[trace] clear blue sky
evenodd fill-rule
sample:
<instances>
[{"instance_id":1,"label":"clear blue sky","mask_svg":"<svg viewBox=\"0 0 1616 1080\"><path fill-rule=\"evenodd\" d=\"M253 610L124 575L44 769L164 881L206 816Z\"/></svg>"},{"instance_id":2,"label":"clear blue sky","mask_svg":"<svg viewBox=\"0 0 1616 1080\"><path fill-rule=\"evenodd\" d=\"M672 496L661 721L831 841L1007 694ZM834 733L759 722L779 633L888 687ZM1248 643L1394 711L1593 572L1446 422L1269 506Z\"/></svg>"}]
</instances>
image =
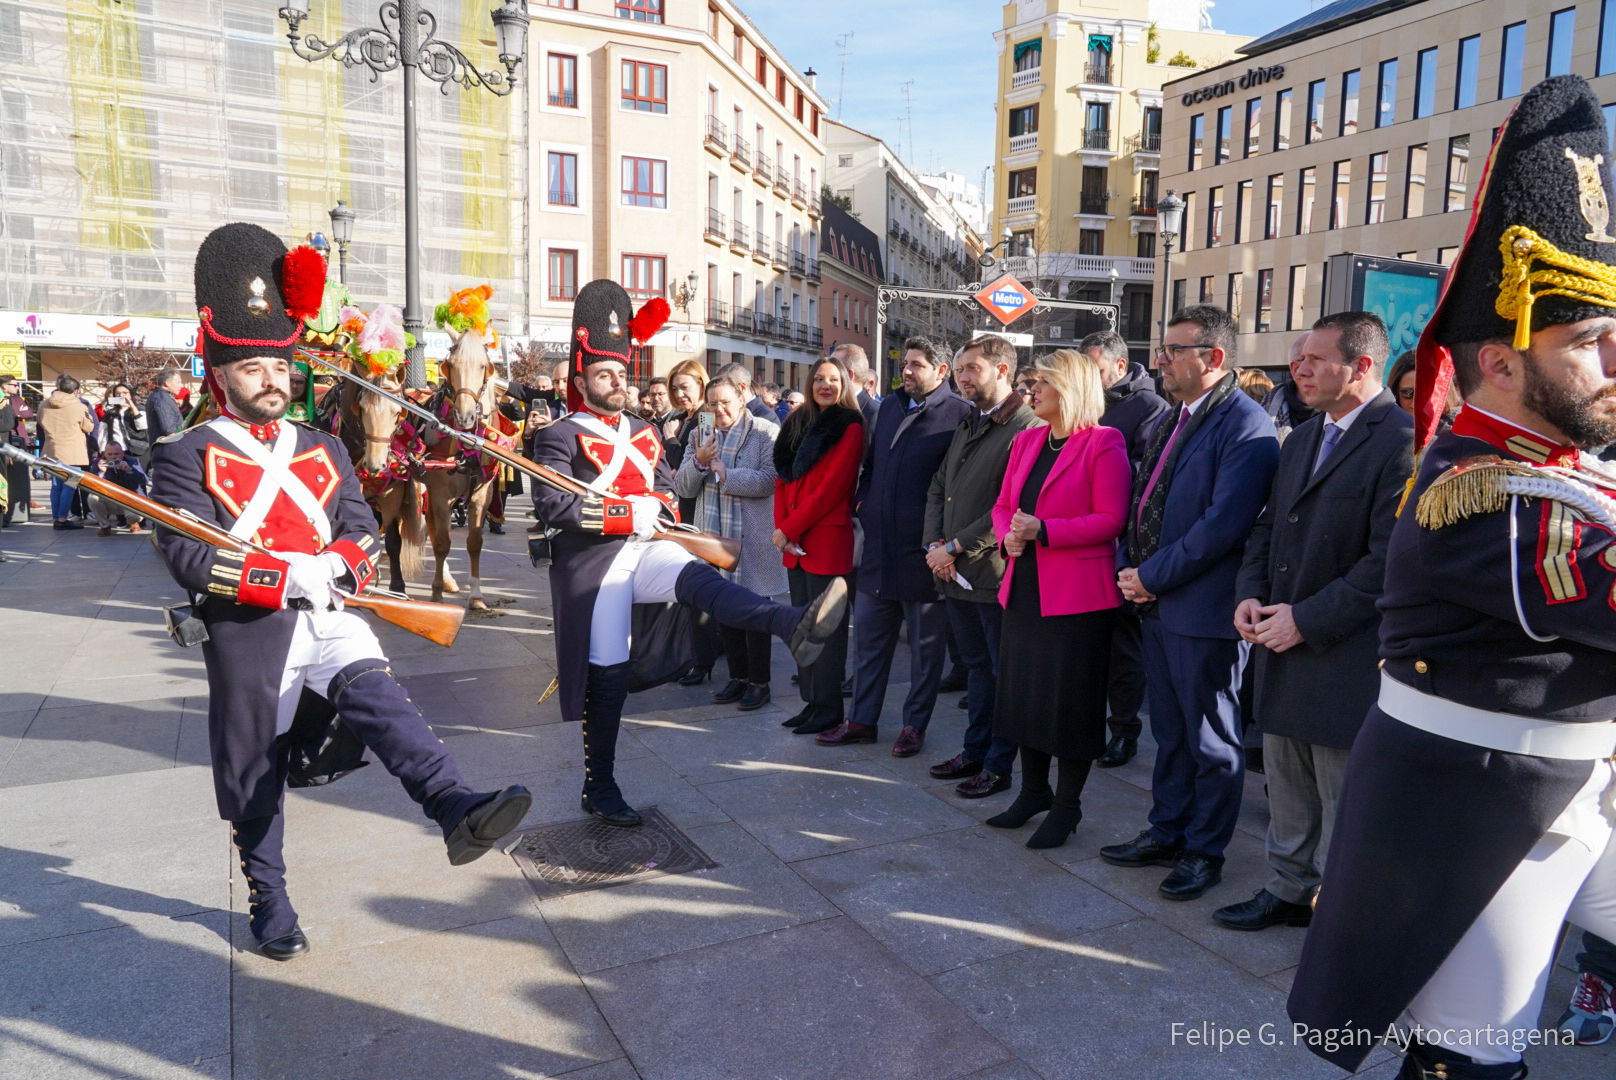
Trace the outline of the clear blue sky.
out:
<instances>
[{"instance_id":1,"label":"clear blue sky","mask_svg":"<svg viewBox=\"0 0 1616 1080\"><path fill-rule=\"evenodd\" d=\"M991 160L994 128L993 99L998 61L992 34L1002 24L1001 5L990 0L739 0L747 13L799 71L812 67L819 73L819 88L836 117L840 63L836 38L851 30L841 118L850 125L883 138L920 170L951 169L978 183ZM1231 33L1258 36L1306 14L1316 6L1305 0L1219 0L1212 11L1214 27ZM912 155L902 84L908 81L913 120Z\"/></svg>"}]
</instances>

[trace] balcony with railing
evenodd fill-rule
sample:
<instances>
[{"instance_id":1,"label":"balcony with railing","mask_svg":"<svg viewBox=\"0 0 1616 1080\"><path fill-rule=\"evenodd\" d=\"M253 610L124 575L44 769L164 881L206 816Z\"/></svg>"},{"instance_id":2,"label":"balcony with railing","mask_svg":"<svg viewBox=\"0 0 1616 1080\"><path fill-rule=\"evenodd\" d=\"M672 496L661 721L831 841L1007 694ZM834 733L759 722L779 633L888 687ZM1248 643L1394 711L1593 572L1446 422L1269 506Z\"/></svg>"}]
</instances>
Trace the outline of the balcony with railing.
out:
<instances>
[{"instance_id":1,"label":"balcony with railing","mask_svg":"<svg viewBox=\"0 0 1616 1080\"><path fill-rule=\"evenodd\" d=\"M1144 132L1128 136L1124 142L1124 153L1133 153L1160 154L1161 136L1159 132Z\"/></svg>"},{"instance_id":2,"label":"balcony with railing","mask_svg":"<svg viewBox=\"0 0 1616 1080\"><path fill-rule=\"evenodd\" d=\"M784 194L789 194L791 186L791 178L784 166L783 163L777 162L774 180L774 188Z\"/></svg>"},{"instance_id":3,"label":"balcony with railing","mask_svg":"<svg viewBox=\"0 0 1616 1080\"><path fill-rule=\"evenodd\" d=\"M706 318L706 325L717 327L729 327L729 305L724 301L709 299Z\"/></svg>"},{"instance_id":4,"label":"balcony with railing","mask_svg":"<svg viewBox=\"0 0 1616 1080\"><path fill-rule=\"evenodd\" d=\"M1132 198L1130 214L1135 217L1154 217L1157 212L1157 201L1155 195L1140 195Z\"/></svg>"},{"instance_id":5,"label":"balcony with railing","mask_svg":"<svg viewBox=\"0 0 1616 1080\"><path fill-rule=\"evenodd\" d=\"M737 220L731 223L730 246L736 253L744 255L748 253L750 249L748 234L748 230L745 224Z\"/></svg>"},{"instance_id":6,"label":"balcony with railing","mask_svg":"<svg viewBox=\"0 0 1616 1080\"><path fill-rule=\"evenodd\" d=\"M1108 281L1114 268L1120 281L1147 282L1153 281L1160 264L1155 259L1124 256L1097 256L1066 252L1049 252L1029 257L1017 256L1003 260L1004 269L1026 280L1031 277L1059 279L1063 278L1100 282Z\"/></svg>"},{"instance_id":7,"label":"balcony with railing","mask_svg":"<svg viewBox=\"0 0 1616 1080\"><path fill-rule=\"evenodd\" d=\"M548 93L548 104L552 106L570 108L577 108L577 98L575 90L553 90Z\"/></svg>"},{"instance_id":8,"label":"balcony with railing","mask_svg":"<svg viewBox=\"0 0 1616 1080\"><path fill-rule=\"evenodd\" d=\"M773 252L772 263L776 269L785 270L789 264L787 249L783 243L776 241L773 247Z\"/></svg>"},{"instance_id":9,"label":"balcony with railing","mask_svg":"<svg viewBox=\"0 0 1616 1080\"><path fill-rule=\"evenodd\" d=\"M757 152L754 164L754 179L766 186L771 182L773 168L771 160L760 148Z\"/></svg>"},{"instance_id":10,"label":"balcony with railing","mask_svg":"<svg viewBox=\"0 0 1616 1080\"><path fill-rule=\"evenodd\" d=\"M817 351L823 347L823 331L818 327L809 327L809 337L808 344L811 349Z\"/></svg>"},{"instance_id":11,"label":"balcony with railing","mask_svg":"<svg viewBox=\"0 0 1616 1080\"><path fill-rule=\"evenodd\" d=\"M1112 73L1113 69L1110 63L1097 64L1088 62L1085 66L1084 83L1092 85L1112 85Z\"/></svg>"},{"instance_id":12,"label":"balcony with railing","mask_svg":"<svg viewBox=\"0 0 1616 1080\"><path fill-rule=\"evenodd\" d=\"M791 196L793 203L800 208L805 208L808 200L808 195L806 187L799 177L793 179Z\"/></svg>"},{"instance_id":13,"label":"balcony with railing","mask_svg":"<svg viewBox=\"0 0 1616 1080\"><path fill-rule=\"evenodd\" d=\"M1041 66L1012 73L1011 90L1017 90L1036 85L1041 81Z\"/></svg>"},{"instance_id":14,"label":"balcony with railing","mask_svg":"<svg viewBox=\"0 0 1616 1080\"><path fill-rule=\"evenodd\" d=\"M764 232L760 228L755 235L753 251L753 259L766 264L769 260L771 253L771 246Z\"/></svg>"},{"instance_id":15,"label":"balcony with railing","mask_svg":"<svg viewBox=\"0 0 1616 1080\"><path fill-rule=\"evenodd\" d=\"M743 171L750 168L751 151L750 144L737 132L733 138L731 152L732 164Z\"/></svg>"},{"instance_id":16,"label":"balcony with railing","mask_svg":"<svg viewBox=\"0 0 1616 1080\"><path fill-rule=\"evenodd\" d=\"M724 215L715 208L709 207L707 211L707 216L704 237L707 241L722 245L727 239L726 219Z\"/></svg>"},{"instance_id":17,"label":"balcony with railing","mask_svg":"<svg viewBox=\"0 0 1616 1080\"><path fill-rule=\"evenodd\" d=\"M806 206L809 217L818 218L822 216L822 193L814 191L810 189L807 193Z\"/></svg>"},{"instance_id":18,"label":"balcony with railing","mask_svg":"<svg viewBox=\"0 0 1616 1080\"><path fill-rule=\"evenodd\" d=\"M705 119L705 137L704 144L707 149L721 156L727 152L728 140L726 127L716 116L708 115Z\"/></svg>"},{"instance_id":19,"label":"balcony with railing","mask_svg":"<svg viewBox=\"0 0 1616 1080\"><path fill-rule=\"evenodd\" d=\"M817 258L809 260L807 267L807 279L812 282L818 282L822 280L820 265L820 260Z\"/></svg>"},{"instance_id":20,"label":"balcony with railing","mask_svg":"<svg viewBox=\"0 0 1616 1080\"><path fill-rule=\"evenodd\" d=\"M1007 214L1015 214L1030 213L1036 211L1036 195L1026 195L1008 198L1006 210Z\"/></svg>"},{"instance_id":21,"label":"balcony with railing","mask_svg":"<svg viewBox=\"0 0 1616 1080\"><path fill-rule=\"evenodd\" d=\"M1011 136L1009 140L1009 153L1014 154L1022 153L1039 150L1039 132L1031 132L1020 135Z\"/></svg>"},{"instance_id":22,"label":"balcony with railing","mask_svg":"<svg viewBox=\"0 0 1616 1080\"><path fill-rule=\"evenodd\" d=\"M790 253L790 272L793 276L800 277L805 277L806 265L804 252L799 249L792 249Z\"/></svg>"},{"instance_id":23,"label":"balcony with railing","mask_svg":"<svg viewBox=\"0 0 1616 1080\"><path fill-rule=\"evenodd\" d=\"M1085 128L1082 133L1082 149L1092 151L1109 151L1112 146L1112 134L1110 128Z\"/></svg>"},{"instance_id":24,"label":"balcony with railing","mask_svg":"<svg viewBox=\"0 0 1616 1080\"><path fill-rule=\"evenodd\" d=\"M888 233L890 237L897 238L900 234L900 227L896 221L889 222Z\"/></svg>"}]
</instances>

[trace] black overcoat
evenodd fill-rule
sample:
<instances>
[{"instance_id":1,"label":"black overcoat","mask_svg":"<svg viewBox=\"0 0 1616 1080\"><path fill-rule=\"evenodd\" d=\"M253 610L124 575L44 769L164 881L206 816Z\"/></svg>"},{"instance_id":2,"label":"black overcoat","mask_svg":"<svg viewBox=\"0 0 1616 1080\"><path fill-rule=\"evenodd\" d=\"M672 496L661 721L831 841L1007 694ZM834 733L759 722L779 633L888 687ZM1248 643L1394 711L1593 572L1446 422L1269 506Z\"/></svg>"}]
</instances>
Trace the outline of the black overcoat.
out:
<instances>
[{"instance_id":1,"label":"black overcoat","mask_svg":"<svg viewBox=\"0 0 1616 1080\"><path fill-rule=\"evenodd\" d=\"M236 821L278 813L286 776L287 756L275 737L279 693L298 612L239 602L240 579L253 565L234 554L160 527L156 542L173 579L200 601L198 613L208 629L209 640L202 645L209 683L209 739L216 797L222 819ZM236 448L205 423L154 443L152 498L170 508L187 511L228 531L237 518L207 486L204 475L208 447L214 445L234 455ZM332 527L331 543L347 540L369 554L378 550L374 515L359 489L348 453L337 438L297 425L297 456L322 448L340 479L324 503Z\"/></svg>"},{"instance_id":2,"label":"black overcoat","mask_svg":"<svg viewBox=\"0 0 1616 1080\"><path fill-rule=\"evenodd\" d=\"M1256 716L1263 732L1339 749L1349 749L1378 691L1379 614L1375 608L1383 589L1386 551L1408 478L1412 472L1412 420L1398 405L1390 391L1382 390L1361 412L1317 471L1313 470L1327 417L1320 413L1295 429L1283 445L1269 500L1246 545L1236 599L1289 604L1304 643L1278 654L1260 646L1253 649Z\"/></svg>"}]
</instances>

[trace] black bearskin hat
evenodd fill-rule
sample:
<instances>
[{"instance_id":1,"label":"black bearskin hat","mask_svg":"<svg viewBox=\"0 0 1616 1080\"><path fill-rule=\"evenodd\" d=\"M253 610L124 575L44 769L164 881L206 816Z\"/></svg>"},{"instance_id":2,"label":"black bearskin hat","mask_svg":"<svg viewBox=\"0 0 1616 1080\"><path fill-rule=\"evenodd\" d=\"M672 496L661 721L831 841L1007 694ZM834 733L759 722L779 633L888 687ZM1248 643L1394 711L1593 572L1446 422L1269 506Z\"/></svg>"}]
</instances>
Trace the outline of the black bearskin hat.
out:
<instances>
[{"instance_id":1,"label":"black bearskin hat","mask_svg":"<svg viewBox=\"0 0 1616 1080\"><path fill-rule=\"evenodd\" d=\"M324 289L326 270L324 258L312 248L301 246L289 252L282 240L258 225L240 222L225 225L208 234L199 249L194 268L195 295L201 327L198 341L209 367L257 356L274 356L290 360L306 320L318 314Z\"/></svg>"},{"instance_id":2,"label":"black bearskin hat","mask_svg":"<svg viewBox=\"0 0 1616 1080\"><path fill-rule=\"evenodd\" d=\"M1453 377L1450 344L1510 339L1518 350L1528 348L1532 331L1607 314L1616 308L1616 233L1612 232L1611 152L1600 102L1580 76L1558 76L1539 83L1522 98L1500 130L1481 179L1466 240L1448 274L1436 310L1421 337L1417 362L1416 445L1422 447L1433 433Z\"/></svg>"},{"instance_id":3,"label":"black bearskin hat","mask_svg":"<svg viewBox=\"0 0 1616 1080\"><path fill-rule=\"evenodd\" d=\"M567 397L568 411L577 411L583 407L583 399L570 376L581 375L591 364L605 360L617 360L627 367L633 357L634 344L647 342L661 327L669 316L669 304L660 297L650 299L637 314L633 311L632 301L623 286L609 279L595 279L580 288L574 302Z\"/></svg>"}]
</instances>

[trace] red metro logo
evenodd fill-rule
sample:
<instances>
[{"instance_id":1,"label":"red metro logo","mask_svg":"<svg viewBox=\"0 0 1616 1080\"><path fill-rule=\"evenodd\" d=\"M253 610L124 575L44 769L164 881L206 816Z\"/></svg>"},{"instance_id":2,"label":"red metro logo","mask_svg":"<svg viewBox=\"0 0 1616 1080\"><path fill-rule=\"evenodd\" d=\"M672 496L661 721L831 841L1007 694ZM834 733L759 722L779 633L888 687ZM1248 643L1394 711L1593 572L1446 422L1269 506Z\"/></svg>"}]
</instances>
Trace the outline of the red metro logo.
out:
<instances>
[{"instance_id":1,"label":"red metro logo","mask_svg":"<svg viewBox=\"0 0 1616 1080\"><path fill-rule=\"evenodd\" d=\"M1003 325L1007 325L1031 311L1037 305L1037 298L1018 281L1012 274L1006 273L974 294L974 298Z\"/></svg>"}]
</instances>

